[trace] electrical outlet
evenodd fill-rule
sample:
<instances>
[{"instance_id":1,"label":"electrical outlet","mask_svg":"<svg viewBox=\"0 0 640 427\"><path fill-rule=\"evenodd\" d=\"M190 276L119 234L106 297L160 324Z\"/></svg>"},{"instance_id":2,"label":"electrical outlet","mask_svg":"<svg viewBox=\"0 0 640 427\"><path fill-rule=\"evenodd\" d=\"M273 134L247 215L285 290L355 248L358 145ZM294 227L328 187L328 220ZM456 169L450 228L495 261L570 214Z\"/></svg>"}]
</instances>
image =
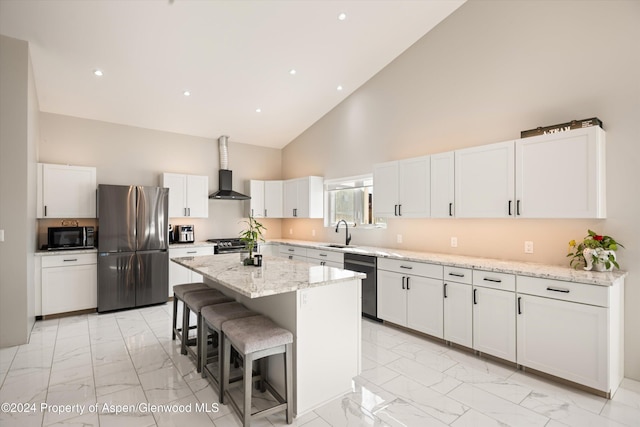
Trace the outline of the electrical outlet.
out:
<instances>
[{"instance_id":1,"label":"electrical outlet","mask_svg":"<svg viewBox=\"0 0 640 427\"><path fill-rule=\"evenodd\" d=\"M293 230L291 227L289 230L289 234L292 235L293 234Z\"/></svg>"},{"instance_id":2,"label":"electrical outlet","mask_svg":"<svg viewBox=\"0 0 640 427\"><path fill-rule=\"evenodd\" d=\"M0 230L0 242L4 242L5 237L4 236L4 229L2 230Z\"/></svg>"},{"instance_id":3,"label":"electrical outlet","mask_svg":"<svg viewBox=\"0 0 640 427\"><path fill-rule=\"evenodd\" d=\"M400 234L398 234L397 237L397 243L402 243L403 241L403 236Z\"/></svg>"},{"instance_id":4,"label":"electrical outlet","mask_svg":"<svg viewBox=\"0 0 640 427\"><path fill-rule=\"evenodd\" d=\"M524 244L524 252L529 254L533 254L534 252L534 245L533 241L525 241Z\"/></svg>"},{"instance_id":5,"label":"electrical outlet","mask_svg":"<svg viewBox=\"0 0 640 427\"><path fill-rule=\"evenodd\" d=\"M316 235L316 230L314 229L312 229L311 234L314 238Z\"/></svg>"},{"instance_id":6,"label":"electrical outlet","mask_svg":"<svg viewBox=\"0 0 640 427\"><path fill-rule=\"evenodd\" d=\"M458 246L458 242L457 237L451 237L450 243L451 247L455 247L454 248Z\"/></svg>"}]
</instances>

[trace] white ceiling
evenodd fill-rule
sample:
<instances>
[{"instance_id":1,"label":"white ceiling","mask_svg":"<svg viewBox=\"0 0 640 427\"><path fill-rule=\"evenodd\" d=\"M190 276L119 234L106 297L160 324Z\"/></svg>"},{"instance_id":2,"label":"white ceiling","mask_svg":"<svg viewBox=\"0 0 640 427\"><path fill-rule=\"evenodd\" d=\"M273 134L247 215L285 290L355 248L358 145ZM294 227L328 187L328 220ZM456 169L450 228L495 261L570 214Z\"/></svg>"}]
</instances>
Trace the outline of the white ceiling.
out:
<instances>
[{"instance_id":1,"label":"white ceiling","mask_svg":"<svg viewBox=\"0 0 640 427\"><path fill-rule=\"evenodd\" d=\"M357 0L353 1L323 0L234 0L230 1L182 0L0 0L0 34L29 42L39 102L42 111L209 138L230 134L230 141L280 148L286 145L384 67L462 4L465 0ZM94 69L103 70L105 76L95 77ZM341 11L348 15L344 21L337 20ZM188 98L182 94L185 90L192 92Z\"/></svg>"}]
</instances>

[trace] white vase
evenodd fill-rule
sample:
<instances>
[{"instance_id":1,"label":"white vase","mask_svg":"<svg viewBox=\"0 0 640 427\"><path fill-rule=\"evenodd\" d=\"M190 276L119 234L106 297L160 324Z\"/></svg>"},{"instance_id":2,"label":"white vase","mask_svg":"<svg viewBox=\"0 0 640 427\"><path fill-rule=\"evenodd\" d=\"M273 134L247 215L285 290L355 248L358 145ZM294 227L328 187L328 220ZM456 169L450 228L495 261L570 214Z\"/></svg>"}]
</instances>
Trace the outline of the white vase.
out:
<instances>
[{"instance_id":1,"label":"white vase","mask_svg":"<svg viewBox=\"0 0 640 427\"><path fill-rule=\"evenodd\" d=\"M585 259L586 265L583 269L588 271L592 270L601 272L613 270L614 265L609 259L610 254L615 261L616 257L615 251L602 249L603 248L590 249L592 248L585 248L583 251L583 255ZM610 263L609 268L605 267L608 260Z\"/></svg>"}]
</instances>

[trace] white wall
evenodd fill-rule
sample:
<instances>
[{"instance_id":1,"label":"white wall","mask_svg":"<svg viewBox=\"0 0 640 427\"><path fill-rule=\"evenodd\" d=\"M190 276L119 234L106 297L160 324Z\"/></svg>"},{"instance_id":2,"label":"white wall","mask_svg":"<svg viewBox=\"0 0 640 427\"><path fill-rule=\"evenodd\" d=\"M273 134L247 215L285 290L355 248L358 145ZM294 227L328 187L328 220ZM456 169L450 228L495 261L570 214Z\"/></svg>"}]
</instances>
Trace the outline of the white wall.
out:
<instances>
[{"instance_id":1,"label":"white wall","mask_svg":"<svg viewBox=\"0 0 640 427\"><path fill-rule=\"evenodd\" d=\"M0 229L5 230L5 241L0 243L0 347L4 347L27 343L35 318L33 256L35 245L35 166L37 133L38 131L37 100L29 56L29 48L26 42L6 37L0 36L0 207Z\"/></svg>"},{"instance_id":2,"label":"white wall","mask_svg":"<svg viewBox=\"0 0 640 427\"><path fill-rule=\"evenodd\" d=\"M218 189L219 154L217 140L152 130L48 113L40 113L40 129L39 162L96 166L98 184L139 185L159 185L161 172L183 173L208 176L210 193ZM234 143L232 135L229 147L229 168L233 170L233 186L236 191L244 192L245 182L250 179L278 179L281 174L281 150ZM240 222L244 215L244 201L209 200L209 219L170 219L172 224L194 224L196 239L236 237L243 227ZM266 220L267 237L280 237L280 220ZM40 221L41 240L46 228L51 225L52 221Z\"/></svg>"},{"instance_id":3,"label":"white wall","mask_svg":"<svg viewBox=\"0 0 640 427\"><path fill-rule=\"evenodd\" d=\"M335 178L371 172L375 163L519 138L521 130L595 116L603 120L607 135L607 176L608 218L604 220L536 220L390 219L387 230L353 230L353 243L566 265L567 241L584 237L588 228L613 236L627 247L619 252L620 265L629 272L625 294L626 349L625 354L626 376L640 380L640 302L640 198L636 187L640 180L640 145L638 139L640 108L640 57L638 50L640 35L640 1L480 1L470 0L388 66L282 150L284 178L312 174ZM322 220L284 220L282 226L284 238L342 241L344 232L336 235L332 229L322 229ZM524 240L534 240L535 254L523 254ZM451 236L457 236L459 246L451 249L449 242ZM396 243L397 234L403 235L403 244Z\"/></svg>"}]
</instances>

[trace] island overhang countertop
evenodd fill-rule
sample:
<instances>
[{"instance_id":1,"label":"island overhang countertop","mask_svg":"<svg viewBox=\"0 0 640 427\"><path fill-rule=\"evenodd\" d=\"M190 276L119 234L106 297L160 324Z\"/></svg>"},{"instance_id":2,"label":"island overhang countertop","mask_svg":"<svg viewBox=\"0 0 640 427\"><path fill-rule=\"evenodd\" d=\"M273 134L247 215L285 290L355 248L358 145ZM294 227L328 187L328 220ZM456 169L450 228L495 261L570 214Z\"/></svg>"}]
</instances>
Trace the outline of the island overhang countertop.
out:
<instances>
[{"instance_id":1,"label":"island overhang countertop","mask_svg":"<svg viewBox=\"0 0 640 427\"><path fill-rule=\"evenodd\" d=\"M240 294L250 298L256 298L290 292L313 287L324 286L352 280L365 278L366 274L331 267L311 264L306 262L291 260L287 258L268 256L263 256L262 266L243 266L238 253L192 257L186 257L172 258L172 261L202 275L209 280L216 282Z\"/></svg>"}]
</instances>

